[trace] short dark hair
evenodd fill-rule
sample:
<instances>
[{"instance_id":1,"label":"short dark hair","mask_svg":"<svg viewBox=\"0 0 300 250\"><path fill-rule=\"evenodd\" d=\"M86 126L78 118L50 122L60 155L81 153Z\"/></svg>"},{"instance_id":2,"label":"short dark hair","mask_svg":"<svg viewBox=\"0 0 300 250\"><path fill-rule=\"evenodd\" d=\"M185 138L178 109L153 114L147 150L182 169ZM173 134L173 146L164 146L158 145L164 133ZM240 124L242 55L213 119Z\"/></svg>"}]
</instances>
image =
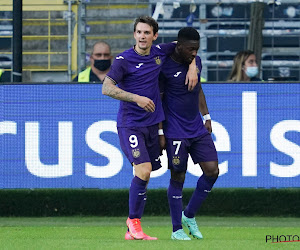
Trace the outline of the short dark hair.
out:
<instances>
[{"instance_id":1,"label":"short dark hair","mask_svg":"<svg viewBox=\"0 0 300 250\"><path fill-rule=\"evenodd\" d=\"M159 27L158 26L158 22L157 24L156 20L149 16L141 16L137 18L136 19L134 25L134 32L136 31L136 27L138 23L145 23L149 25L149 26L153 28L153 34L155 35L158 31Z\"/></svg>"},{"instance_id":2,"label":"short dark hair","mask_svg":"<svg viewBox=\"0 0 300 250\"><path fill-rule=\"evenodd\" d=\"M191 27L184 27L179 30L177 40L179 42L181 42L189 40L193 40L198 41L200 40L200 36L197 30Z\"/></svg>"},{"instance_id":3,"label":"short dark hair","mask_svg":"<svg viewBox=\"0 0 300 250\"><path fill-rule=\"evenodd\" d=\"M107 42L103 41L98 41L94 43L92 48L91 55L94 53L94 49L96 45L100 44L105 45L109 48L109 53L111 53L111 48L109 44Z\"/></svg>"}]
</instances>

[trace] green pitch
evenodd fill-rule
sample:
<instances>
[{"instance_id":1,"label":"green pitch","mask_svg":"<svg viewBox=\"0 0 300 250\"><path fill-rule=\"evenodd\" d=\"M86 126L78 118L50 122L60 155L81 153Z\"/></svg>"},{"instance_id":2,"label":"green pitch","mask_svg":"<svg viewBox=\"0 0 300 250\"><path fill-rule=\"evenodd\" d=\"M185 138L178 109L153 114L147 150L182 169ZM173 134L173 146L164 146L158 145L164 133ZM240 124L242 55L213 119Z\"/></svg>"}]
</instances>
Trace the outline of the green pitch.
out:
<instances>
[{"instance_id":1,"label":"green pitch","mask_svg":"<svg viewBox=\"0 0 300 250\"><path fill-rule=\"evenodd\" d=\"M164 249L182 249L186 250L193 249L203 249L207 250L216 249L256 249L300 249L300 242L292 242L270 243L273 241L266 242L266 235L279 236L284 239L282 235L300 236L300 218L276 218L254 217L204 217L198 216L197 220L200 230L204 236L203 240L192 239L190 242L174 241L170 239L171 233L171 222L169 217L145 217L141 220L144 232L152 236L158 237L159 241L125 241L124 236L126 229L125 225L126 217L62 217L40 218L0 218L0 249L112 249L116 249L120 250L127 249L153 249L157 250Z\"/></svg>"}]
</instances>

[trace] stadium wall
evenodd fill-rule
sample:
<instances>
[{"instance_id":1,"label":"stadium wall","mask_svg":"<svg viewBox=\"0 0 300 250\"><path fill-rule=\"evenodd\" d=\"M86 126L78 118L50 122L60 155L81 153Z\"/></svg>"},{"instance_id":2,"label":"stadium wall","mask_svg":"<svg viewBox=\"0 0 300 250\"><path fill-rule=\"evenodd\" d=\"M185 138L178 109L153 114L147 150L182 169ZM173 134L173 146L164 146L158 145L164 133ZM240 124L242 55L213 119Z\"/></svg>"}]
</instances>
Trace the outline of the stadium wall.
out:
<instances>
[{"instance_id":1,"label":"stadium wall","mask_svg":"<svg viewBox=\"0 0 300 250\"><path fill-rule=\"evenodd\" d=\"M38 189L34 190L26 189L20 189L16 190L0 190L0 216L30 216L34 217L57 216L128 216L128 190L123 189L119 190L61 189ZM214 188L198 212L198 216L259 216L300 217L300 188L286 189L228 189ZM147 202L144 214L154 216L169 215L169 210L166 189L154 189L148 191L147 198ZM192 194L193 189L185 189L183 193L183 205L186 206Z\"/></svg>"},{"instance_id":2,"label":"stadium wall","mask_svg":"<svg viewBox=\"0 0 300 250\"><path fill-rule=\"evenodd\" d=\"M123 154L119 144L116 125L116 120L119 102L102 94L102 85L98 84L14 84L0 85L0 145L1 149L0 166L0 189L36 188L68 188L125 189L129 187L133 175L131 165ZM202 84L212 119L213 132L212 136L218 152L220 175L214 187L223 188L296 188L300 186L300 83L237 83L216 83ZM150 189L167 188L170 176L167 170L167 159L165 153L161 158L163 168L151 173ZM199 166L195 164L189 159L185 188L194 188L202 172Z\"/></svg>"},{"instance_id":3,"label":"stadium wall","mask_svg":"<svg viewBox=\"0 0 300 250\"><path fill-rule=\"evenodd\" d=\"M67 215L105 215L110 216L127 214L128 190L132 176L132 168L120 149L116 128L116 119L119 102L101 94L102 85L96 84L56 83L52 84L0 84L0 216L44 216ZM212 119L213 137L218 152L220 173L214 189L199 213L207 215L234 215L299 216L300 158L300 86L300 82L272 83L216 83L202 84ZM152 173L148 188L149 192L146 214L168 214L166 191L170 179L165 155L162 155L162 169ZM184 203L191 194L202 171L190 161L185 184Z\"/></svg>"}]
</instances>

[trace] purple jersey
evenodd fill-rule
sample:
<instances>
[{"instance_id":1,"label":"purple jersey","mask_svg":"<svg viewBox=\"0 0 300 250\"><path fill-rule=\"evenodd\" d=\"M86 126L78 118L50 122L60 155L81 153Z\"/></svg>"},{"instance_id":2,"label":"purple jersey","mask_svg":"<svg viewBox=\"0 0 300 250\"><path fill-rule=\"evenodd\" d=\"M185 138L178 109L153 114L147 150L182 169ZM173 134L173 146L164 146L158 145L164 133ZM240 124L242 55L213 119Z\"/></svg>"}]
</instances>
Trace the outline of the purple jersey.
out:
<instances>
[{"instance_id":1,"label":"purple jersey","mask_svg":"<svg viewBox=\"0 0 300 250\"><path fill-rule=\"evenodd\" d=\"M166 138L194 138L202 135L208 132L203 123L199 110L199 92L201 88L201 83L197 84L193 91L188 91L188 87L185 83L186 75L188 71L188 65L176 62L170 57L168 57L161 70L159 79L162 93L164 91L163 105L165 116L165 120L163 124L164 133ZM202 67L201 60L197 55L196 61L199 82L200 80L200 75Z\"/></svg>"},{"instance_id":2,"label":"purple jersey","mask_svg":"<svg viewBox=\"0 0 300 250\"><path fill-rule=\"evenodd\" d=\"M116 57L107 76L113 81L123 90L136 94L150 98L155 103L155 111L152 113L146 111L133 102L121 101L117 121L117 127L144 127L153 125L161 122L164 118L164 114L161 101L158 80L159 73L162 66L168 55L173 53L176 45L173 43L167 43L169 44L152 45L149 55L141 55L133 48L130 49L123 52Z\"/></svg>"}]
</instances>

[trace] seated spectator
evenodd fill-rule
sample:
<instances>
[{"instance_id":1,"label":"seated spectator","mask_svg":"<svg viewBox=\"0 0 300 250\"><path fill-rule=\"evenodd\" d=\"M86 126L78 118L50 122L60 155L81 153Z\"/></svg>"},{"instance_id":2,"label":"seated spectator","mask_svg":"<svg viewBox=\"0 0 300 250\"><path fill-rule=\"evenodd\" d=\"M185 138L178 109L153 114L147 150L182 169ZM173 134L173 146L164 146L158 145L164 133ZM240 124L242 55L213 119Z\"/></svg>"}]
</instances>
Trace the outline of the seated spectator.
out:
<instances>
[{"instance_id":1,"label":"seated spectator","mask_svg":"<svg viewBox=\"0 0 300 250\"><path fill-rule=\"evenodd\" d=\"M100 41L99 41L94 44L90 57L90 61L91 65L86 69L78 74L73 80L73 82L96 82L103 83L103 81L106 75L110 69L112 57L111 54L111 50L110 46L106 42Z\"/></svg>"},{"instance_id":2,"label":"seated spectator","mask_svg":"<svg viewBox=\"0 0 300 250\"><path fill-rule=\"evenodd\" d=\"M258 73L258 66L256 61L256 57L253 51L249 50L244 50L239 52L235 55L233 64L231 72L228 80L231 81L242 81L240 82L247 81L262 81L260 78L256 77Z\"/></svg>"}]
</instances>

